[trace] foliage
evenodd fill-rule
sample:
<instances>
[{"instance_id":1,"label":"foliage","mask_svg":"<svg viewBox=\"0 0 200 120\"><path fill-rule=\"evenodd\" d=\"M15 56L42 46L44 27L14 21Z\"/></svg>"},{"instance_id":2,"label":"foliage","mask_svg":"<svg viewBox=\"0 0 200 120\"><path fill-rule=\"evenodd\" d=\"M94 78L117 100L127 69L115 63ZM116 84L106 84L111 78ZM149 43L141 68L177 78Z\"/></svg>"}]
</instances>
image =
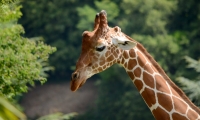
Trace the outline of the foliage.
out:
<instances>
[{"instance_id":1,"label":"foliage","mask_svg":"<svg viewBox=\"0 0 200 120\"><path fill-rule=\"evenodd\" d=\"M34 80L39 80L43 83L46 79L47 75L45 72L53 69L47 64L48 56L55 51L55 48L48 46L43 43L43 39L39 38L34 38L30 39L23 37L24 31L23 27L19 24L17 24L18 19L20 18L22 14L20 11L21 6L17 5L18 0L2 0L0 3L0 42L0 54L1 52L0 59L0 98L0 120L25 120L26 116L23 113L13 106L8 99L14 101L13 100L13 97L23 92L27 91L28 88L27 83L34 85Z\"/></svg>"},{"instance_id":2,"label":"foliage","mask_svg":"<svg viewBox=\"0 0 200 120\"><path fill-rule=\"evenodd\" d=\"M56 76L60 78L68 76L69 77L76 62L75 58L78 58L78 56L80 52L81 35L80 35L82 31L77 30L75 26L77 23L78 19L77 12L74 6L77 6L79 2L75 2L74 0L62 0L58 2L57 0L50 0L52 1L46 0L35 0L33 1L24 1L22 2L23 8L22 10L23 14L22 18L20 19L20 23L22 23L25 28L27 37L40 36L44 37L47 43L57 47L57 52L53 54L50 58L50 64L55 66L55 70L54 72ZM83 3L88 0L84 0L80 2Z\"/></svg>"},{"instance_id":3,"label":"foliage","mask_svg":"<svg viewBox=\"0 0 200 120\"><path fill-rule=\"evenodd\" d=\"M0 4L6 4L13 3L19 0L0 0Z\"/></svg>"},{"instance_id":4,"label":"foliage","mask_svg":"<svg viewBox=\"0 0 200 120\"><path fill-rule=\"evenodd\" d=\"M12 105L9 101L4 98L5 97L0 96L0 120L26 120L26 116L20 111Z\"/></svg>"},{"instance_id":5,"label":"foliage","mask_svg":"<svg viewBox=\"0 0 200 120\"><path fill-rule=\"evenodd\" d=\"M190 1L179 0L178 5L177 3L178 9L177 11L176 9L174 16L173 14L171 22L169 26L172 32L179 30L178 31L184 32L184 34L188 37L189 41L188 45L186 47L185 45L185 49L187 50L188 57L189 56L195 59L198 59L200 50L199 44L200 45L199 41L200 37L199 32L200 34L200 30L198 26L200 26L200 6L200 1L196 0Z\"/></svg>"},{"instance_id":6,"label":"foliage","mask_svg":"<svg viewBox=\"0 0 200 120\"><path fill-rule=\"evenodd\" d=\"M61 113L55 113L53 114L48 115L44 116L43 116L37 119L38 120L69 120L78 114L76 113L72 113L64 114L64 115Z\"/></svg>"},{"instance_id":7,"label":"foliage","mask_svg":"<svg viewBox=\"0 0 200 120\"><path fill-rule=\"evenodd\" d=\"M182 89L187 93L189 98L197 105L200 106L200 86L199 88L200 84L200 76L198 73L198 77L197 75L196 79L192 80L188 79L189 78L181 77L177 78L178 82L180 82L181 86L182 84ZM198 60L198 61L191 58L187 56L185 58L188 63L189 63L187 67L190 68L195 69L196 72L200 73L200 60Z\"/></svg>"},{"instance_id":8,"label":"foliage","mask_svg":"<svg viewBox=\"0 0 200 120\"><path fill-rule=\"evenodd\" d=\"M152 35L163 34L167 34L168 30L167 32L166 26L169 19L168 16L172 14L173 9L175 9L176 8L175 1L170 1L166 0L162 1L158 0L154 0L148 1L150 0L137 1L129 0L125 0L121 3L121 7L124 13L125 14L120 15L121 17L121 19L118 24L120 26L122 26L122 29L125 29L128 35L129 34L143 34ZM131 24L130 22L131 20Z\"/></svg>"},{"instance_id":9,"label":"foliage","mask_svg":"<svg viewBox=\"0 0 200 120\"><path fill-rule=\"evenodd\" d=\"M94 15L98 12L102 10L108 10L107 13L109 17L108 16L108 21L113 21L115 17L117 17L119 13L119 10L117 4L114 2L112 2L109 0L105 1L101 1L103 2L95 1L94 0L94 5L95 7L93 8L89 6L87 5L89 4L87 4L82 7L78 7L77 10L78 14L81 19L79 21L77 25L77 29L78 28L81 30L92 30L93 28L94 20ZM93 16L91 16L92 14Z\"/></svg>"},{"instance_id":10,"label":"foliage","mask_svg":"<svg viewBox=\"0 0 200 120\"><path fill-rule=\"evenodd\" d=\"M181 59L181 61L183 61L182 58L186 55L192 57L190 58L199 59L200 47L200 41L199 43L200 36L199 34L200 30L198 26L200 25L200 6L200 1L196 0L191 1L179 0L178 0L177 7L177 8L174 12L174 14L170 17L171 19L168 25L168 27L171 33L175 35L178 39L179 46L183 47L180 53L180 54L183 53L185 54L183 56L179 56ZM184 62L180 62L181 64L177 65L180 67L176 70L180 72L176 75L179 76L184 76L191 79L195 79L197 73L192 70L186 69L184 69L184 67L186 63Z\"/></svg>"},{"instance_id":11,"label":"foliage","mask_svg":"<svg viewBox=\"0 0 200 120\"><path fill-rule=\"evenodd\" d=\"M21 6L17 5L15 4L17 3L11 3L9 4L2 4L1 7L1 16L2 14L0 21L1 22L0 27L0 54L1 52L0 59L0 88L1 94L2 94L8 98L12 98L14 96L23 92L27 91L27 83L34 84L34 80L39 80L42 82L46 80L45 76L44 75L44 71L48 70L49 67L43 64L43 63L47 62L49 54L50 54L55 51L55 48L45 45L41 39L29 39L21 36L24 32L23 27L19 24L17 24L17 19L19 19L22 15L20 11Z\"/></svg>"}]
</instances>

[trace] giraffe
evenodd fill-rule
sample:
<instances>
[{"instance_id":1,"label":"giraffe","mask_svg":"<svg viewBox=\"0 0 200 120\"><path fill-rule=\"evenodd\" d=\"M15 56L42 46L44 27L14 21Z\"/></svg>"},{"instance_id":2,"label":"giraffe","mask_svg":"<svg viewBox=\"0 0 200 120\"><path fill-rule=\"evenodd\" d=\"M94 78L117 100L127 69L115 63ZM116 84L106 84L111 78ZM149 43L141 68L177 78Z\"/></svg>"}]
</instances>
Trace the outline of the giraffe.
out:
<instances>
[{"instance_id":1,"label":"giraffe","mask_svg":"<svg viewBox=\"0 0 200 120\"><path fill-rule=\"evenodd\" d=\"M153 58L140 43L131 38L122 32L120 27L116 26L112 28L108 26L107 19L107 14L105 10L100 11L102 12L96 14L94 26L93 31L84 31L82 35L82 47L81 54L76 64L76 69L71 78L71 90L75 91L83 85L89 77L93 76L93 75L103 71L111 66L116 63L117 63L123 66L130 77L133 83L136 87L140 93L143 99L149 108L153 115L156 120L200 120L200 109L193 104L180 88L177 87L166 74L164 71Z\"/></svg>"}]
</instances>

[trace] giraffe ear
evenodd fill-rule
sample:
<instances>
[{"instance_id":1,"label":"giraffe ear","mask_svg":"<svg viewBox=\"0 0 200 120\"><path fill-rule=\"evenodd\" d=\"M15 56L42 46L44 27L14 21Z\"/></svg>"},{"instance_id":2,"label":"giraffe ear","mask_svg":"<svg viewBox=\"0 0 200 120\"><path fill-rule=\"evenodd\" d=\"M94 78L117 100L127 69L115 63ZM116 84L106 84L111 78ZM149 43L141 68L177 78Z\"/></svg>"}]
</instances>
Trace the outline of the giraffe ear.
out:
<instances>
[{"instance_id":1,"label":"giraffe ear","mask_svg":"<svg viewBox=\"0 0 200 120\"><path fill-rule=\"evenodd\" d=\"M129 50L136 46L137 43L133 41L131 41L128 39L124 37L113 37L112 39L112 43L117 46L124 50Z\"/></svg>"}]
</instances>

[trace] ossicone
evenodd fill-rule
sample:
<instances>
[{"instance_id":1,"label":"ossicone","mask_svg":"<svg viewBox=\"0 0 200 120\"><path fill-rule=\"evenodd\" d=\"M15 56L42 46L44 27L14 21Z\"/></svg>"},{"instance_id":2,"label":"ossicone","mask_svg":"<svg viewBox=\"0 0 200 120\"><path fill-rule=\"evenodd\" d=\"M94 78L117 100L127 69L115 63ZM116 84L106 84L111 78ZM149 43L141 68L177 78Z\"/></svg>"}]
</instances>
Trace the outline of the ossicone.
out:
<instances>
[{"instance_id":1,"label":"ossicone","mask_svg":"<svg viewBox=\"0 0 200 120\"><path fill-rule=\"evenodd\" d=\"M98 36L106 33L108 29L107 18L107 14L105 10L100 11L102 12L96 14L94 26L95 35L96 33L97 35Z\"/></svg>"},{"instance_id":2,"label":"ossicone","mask_svg":"<svg viewBox=\"0 0 200 120\"><path fill-rule=\"evenodd\" d=\"M100 23L99 27L102 28L109 26L107 24L107 14L105 10L103 10L99 13L100 19Z\"/></svg>"}]
</instances>

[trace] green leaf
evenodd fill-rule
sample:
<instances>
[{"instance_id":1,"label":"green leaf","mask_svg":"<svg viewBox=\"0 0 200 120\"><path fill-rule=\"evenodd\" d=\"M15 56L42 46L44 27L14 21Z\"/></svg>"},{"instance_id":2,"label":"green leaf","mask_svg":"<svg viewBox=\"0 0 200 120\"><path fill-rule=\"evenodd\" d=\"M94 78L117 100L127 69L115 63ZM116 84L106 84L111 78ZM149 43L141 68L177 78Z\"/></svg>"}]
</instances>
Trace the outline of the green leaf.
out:
<instances>
[{"instance_id":1,"label":"green leaf","mask_svg":"<svg viewBox=\"0 0 200 120\"><path fill-rule=\"evenodd\" d=\"M26 120L26 116L20 111L13 106L10 102L1 96L0 97L0 119L5 120L20 120L18 119L22 120Z\"/></svg>"}]
</instances>

